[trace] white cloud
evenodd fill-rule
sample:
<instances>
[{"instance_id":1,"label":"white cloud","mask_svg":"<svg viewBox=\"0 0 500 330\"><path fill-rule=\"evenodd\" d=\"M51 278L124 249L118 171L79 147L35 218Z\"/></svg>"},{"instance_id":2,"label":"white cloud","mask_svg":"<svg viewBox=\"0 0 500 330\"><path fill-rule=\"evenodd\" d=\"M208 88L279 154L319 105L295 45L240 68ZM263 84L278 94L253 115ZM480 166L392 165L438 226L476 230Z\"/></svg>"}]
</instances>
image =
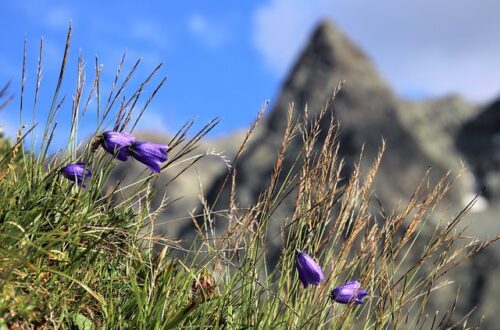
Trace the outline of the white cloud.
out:
<instances>
[{"instance_id":1,"label":"white cloud","mask_svg":"<svg viewBox=\"0 0 500 330\"><path fill-rule=\"evenodd\" d=\"M500 91L500 44L497 40L500 35L500 21L497 16L500 11L500 2L496 0L470 1L457 3L452 0L424 0L409 2L397 0L365 1L361 0L339 1L315 0L271 0L254 11L254 43L266 62L276 74L283 75L300 51L312 29L321 19L328 18L333 20L370 56L381 73L399 93L404 94L411 90L419 90L431 96L435 96L450 93L459 93L476 100L484 100L497 96Z\"/></svg>"},{"instance_id":2,"label":"white cloud","mask_svg":"<svg viewBox=\"0 0 500 330\"><path fill-rule=\"evenodd\" d=\"M224 24L220 22L216 22L210 21L205 17L199 14L192 14L188 19L187 24L189 31L206 46L213 48L218 48L225 44L230 38L230 33L228 27Z\"/></svg>"},{"instance_id":3,"label":"white cloud","mask_svg":"<svg viewBox=\"0 0 500 330\"><path fill-rule=\"evenodd\" d=\"M314 1L277 0L269 2L256 10L254 17L254 44L261 53L265 60L272 70L278 74L282 74L288 69L300 50L306 42L311 30L320 19L323 11L329 5L323 1Z\"/></svg>"},{"instance_id":4,"label":"white cloud","mask_svg":"<svg viewBox=\"0 0 500 330\"><path fill-rule=\"evenodd\" d=\"M153 107L148 107L140 119L138 123L138 129L147 131L166 132L172 132L172 128L168 124L161 112Z\"/></svg>"}]
</instances>

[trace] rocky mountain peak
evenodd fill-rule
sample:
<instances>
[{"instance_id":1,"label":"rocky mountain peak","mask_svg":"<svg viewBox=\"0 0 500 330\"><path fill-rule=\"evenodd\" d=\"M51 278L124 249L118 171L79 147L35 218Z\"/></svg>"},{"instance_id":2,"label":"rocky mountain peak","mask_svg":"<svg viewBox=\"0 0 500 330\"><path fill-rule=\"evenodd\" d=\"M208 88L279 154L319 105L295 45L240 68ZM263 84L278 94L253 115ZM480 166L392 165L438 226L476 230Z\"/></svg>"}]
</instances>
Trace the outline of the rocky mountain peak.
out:
<instances>
[{"instance_id":1,"label":"rocky mountain peak","mask_svg":"<svg viewBox=\"0 0 500 330\"><path fill-rule=\"evenodd\" d=\"M399 102L377 73L367 56L337 28L332 23L324 22L313 31L309 42L304 48L283 85L280 93L246 150L236 165L236 203L242 207L250 206L265 189L271 177L278 151L281 145L290 104L294 104L295 116L301 115L307 105L310 120L314 120L321 110L328 102L339 83L345 81L344 86L331 105L328 113L341 123L340 132L340 155L345 161L345 177L349 176L355 163L359 160L360 151L364 148L363 166L365 170L370 167L377 154L383 138L388 144L376 186L381 200L390 208L402 200L409 198L423 174L431 166L436 179L446 172L443 167L428 156L403 124L398 113ZM230 195L230 188L226 187L219 197L220 188L225 179L224 173L217 179L209 190L207 198L209 204L217 200L216 209L227 209ZM298 138L290 147L284 165L284 173L292 167L291 161L299 155L303 142ZM189 223L182 231L183 235L188 235L194 231ZM329 118L324 118L324 130L328 130ZM277 231L281 224L276 221Z\"/></svg>"},{"instance_id":2,"label":"rocky mountain peak","mask_svg":"<svg viewBox=\"0 0 500 330\"><path fill-rule=\"evenodd\" d=\"M485 168L485 179L499 181L500 156L496 156L492 164L490 155L493 148L477 148L478 143L490 147L499 140L498 104L493 104L490 111L474 120L479 126L472 123L462 129L463 122L472 116L478 107L458 98L453 98L421 102L405 102L398 99L375 70L369 58L334 25L329 22L323 22L315 29L283 84L280 94L272 103L272 108L253 135L244 153L233 166L236 170L235 203L242 208L253 205L269 184L278 152L282 142L290 104L294 104L295 116L301 115L307 105L310 120L315 120L321 109L325 106L339 83L345 81L343 88L328 109L332 117L340 122L340 136L339 155L345 162L343 177L349 177L363 147L364 151L361 171L365 174L375 158L383 138L388 143L375 183L377 197L387 211L400 204L405 204L412 194L428 168L432 167L429 183L434 182L459 162L454 143L454 136L459 131L464 131L464 142L458 146L471 160L490 159L473 166L477 171ZM214 156L199 161L199 170L193 169L176 186L170 186L173 201L178 196L188 197L168 206L159 222L163 224L158 229L174 239L183 239L188 247L197 234L188 213L198 205L194 213L198 213L202 208L197 202L195 191L201 181L207 202L217 210L228 210L231 191L229 184L219 193L227 174L225 163ZM499 270L495 263L500 253L484 253L484 260L472 265L463 273L466 277L463 283L476 283L460 293L467 313L471 308L469 301L484 301L483 306L495 306L491 302L498 297L499 287L490 272L498 274ZM293 204L290 197L282 203L269 224L269 233L279 233L286 217L290 215ZM283 172L291 171L293 160L299 159L302 143L300 137L292 142L283 163ZM230 137L229 143L223 142L213 145L209 140L202 148L221 147L230 160L238 150L237 139ZM496 218L489 217L479 225L470 227L477 233L485 232L491 233ZM448 198L454 208L462 203L460 185L455 185ZM280 242L270 242L269 252L277 256L280 249ZM167 182L176 172L171 171L162 174L160 183ZM222 230L228 221L214 221L215 230ZM329 117L321 123L323 131L328 129ZM419 243L424 244L431 238L422 236ZM486 132L483 123L491 123ZM491 269L482 267L486 261ZM478 315L485 311L484 307L478 311ZM468 138L477 135L474 141Z\"/></svg>"},{"instance_id":3,"label":"rocky mountain peak","mask_svg":"<svg viewBox=\"0 0 500 330\"><path fill-rule=\"evenodd\" d=\"M319 112L339 83L345 81L343 94L353 96L359 91L363 93L383 94L384 98L393 99L392 95L375 70L371 62L361 49L349 40L333 23L325 21L314 30L309 40L285 81L271 113L267 118L267 122L270 128L277 129L273 124L284 124L284 120L289 104L293 103L298 112L307 105L311 113ZM358 108L352 108L348 117L354 119L353 114ZM337 111L342 111L341 106Z\"/></svg>"}]
</instances>

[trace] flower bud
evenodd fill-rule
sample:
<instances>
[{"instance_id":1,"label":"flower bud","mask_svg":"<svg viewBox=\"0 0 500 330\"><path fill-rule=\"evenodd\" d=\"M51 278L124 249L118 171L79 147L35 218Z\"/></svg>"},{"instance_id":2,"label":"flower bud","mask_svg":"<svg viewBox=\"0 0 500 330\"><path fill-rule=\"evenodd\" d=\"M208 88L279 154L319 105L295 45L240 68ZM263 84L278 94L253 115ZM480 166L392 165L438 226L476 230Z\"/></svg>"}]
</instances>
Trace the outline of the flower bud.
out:
<instances>
[{"instance_id":1,"label":"flower bud","mask_svg":"<svg viewBox=\"0 0 500 330\"><path fill-rule=\"evenodd\" d=\"M62 175L67 178L67 179L76 183L81 187L86 188L85 181L90 178L91 174L91 169L83 163L77 163L75 164L71 164L64 166L61 170Z\"/></svg>"},{"instance_id":2,"label":"flower bud","mask_svg":"<svg viewBox=\"0 0 500 330\"><path fill-rule=\"evenodd\" d=\"M161 163L168 160L168 156L167 152L168 146L161 144L155 144L150 142L144 141L136 141L129 147L130 155L140 162L146 165L151 171L159 173L161 169Z\"/></svg>"},{"instance_id":3,"label":"flower bud","mask_svg":"<svg viewBox=\"0 0 500 330\"><path fill-rule=\"evenodd\" d=\"M329 297L334 301L338 303L345 304L363 304L365 303L361 300L369 294L366 290L361 289L361 284L357 281L350 281L345 284L340 286L333 289Z\"/></svg>"},{"instance_id":4,"label":"flower bud","mask_svg":"<svg viewBox=\"0 0 500 330\"><path fill-rule=\"evenodd\" d=\"M135 140L135 138L132 134L124 132L107 131L102 134L102 137L100 141L102 146L107 152L111 154L118 159L125 162L130 154L128 149L132 144Z\"/></svg>"},{"instance_id":5,"label":"flower bud","mask_svg":"<svg viewBox=\"0 0 500 330\"><path fill-rule=\"evenodd\" d=\"M306 288L309 284L314 285L318 285L324 278L323 272L321 268L310 256L301 251L297 257L296 266L299 274L299 278L302 283Z\"/></svg>"}]
</instances>

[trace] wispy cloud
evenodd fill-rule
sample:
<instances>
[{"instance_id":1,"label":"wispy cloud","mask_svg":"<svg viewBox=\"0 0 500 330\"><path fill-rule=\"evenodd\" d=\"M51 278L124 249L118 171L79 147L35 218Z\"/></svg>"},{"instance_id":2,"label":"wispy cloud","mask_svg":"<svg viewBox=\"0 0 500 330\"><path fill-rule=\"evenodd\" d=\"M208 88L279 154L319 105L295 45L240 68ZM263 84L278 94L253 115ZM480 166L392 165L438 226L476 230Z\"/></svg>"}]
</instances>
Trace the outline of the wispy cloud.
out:
<instances>
[{"instance_id":1,"label":"wispy cloud","mask_svg":"<svg viewBox=\"0 0 500 330\"><path fill-rule=\"evenodd\" d=\"M72 17L72 12L69 8L61 6L55 6L53 7L49 7L48 9L44 9L45 14L43 18L44 21L47 26L54 29L66 29L68 25L69 21L71 21Z\"/></svg>"},{"instance_id":2,"label":"wispy cloud","mask_svg":"<svg viewBox=\"0 0 500 330\"><path fill-rule=\"evenodd\" d=\"M253 18L254 29L253 40L254 44L271 70L277 74L282 75L287 71L300 50L304 45L312 28L320 19L325 8L329 5L323 1L272 0L258 8L255 12Z\"/></svg>"},{"instance_id":3,"label":"wispy cloud","mask_svg":"<svg viewBox=\"0 0 500 330\"><path fill-rule=\"evenodd\" d=\"M172 42L170 36L165 31L165 27L158 22L153 20L137 19L131 21L127 26L123 27L117 24L109 24L104 16L97 14L90 21L92 32L96 36L92 39L95 49L101 50L98 54L99 60L104 66L107 73L111 72L114 76L114 71L124 53L126 53L126 65L133 63L138 59L142 57L142 64L139 68L139 71L145 70L150 70L164 60L164 52L170 50Z\"/></svg>"},{"instance_id":4,"label":"wispy cloud","mask_svg":"<svg viewBox=\"0 0 500 330\"><path fill-rule=\"evenodd\" d=\"M173 127L169 127L169 125L161 112L153 107L149 107L143 114L139 122L138 127L139 130L153 131L160 132L173 132Z\"/></svg>"},{"instance_id":5,"label":"wispy cloud","mask_svg":"<svg viewBox=\"0 0 500 330\"><path fill-rule=\"evenodd\" d=\"M206 17L199 14L192 14L188 19L187 24L188 28L191 33L195 37L206 46L213 48L218 48L222 46L229 40L230 36L230 32L229 28L222 23L209 20Z\"/></svg>"},{"instance_id":6,"label":"wispy cloud","mask_svg":"<svg viewBox=\"0 0 500 330\"><path fill-rule=\"evenodd\" d=\"M66 29L70 20L72 19L73 11L67 5L38 0L33 0L31 1L16 1L15 4L26 16L28 16L30 21L36 21L44 26L55 30Z\"/></svg>"},{"instance_id":7,"label":"wispy cloud","mask_svg":"<svg viewBox=\"0 0 500 330\"><path fill-rule=\"evenodd\" d=\"M149 20L140 20L133 23L130 29L130 36L140 42L144 42L158 48L162 49L166 49L169 47L170 43L169 37L160 24L156 22Z\"/></svg>"},{"instance_id":8,"label":"wispy cloud","mask_svg":"<svg viewBox=\"0 0 500 330\"><path fill-rule=\"evenodd\" d=\"M383 0L375 2L356 0L341 2L322 0L303 1L299 0L271 0L257 8L254 14L254 45L273 72L281 76L290 66L300 50L304 45L312 29L322 19L332 19L373 58L375 64L387 80L400 94L404 94L409 90L421 90L431 97L451 93L459 93L475 100L485 100L497 96L500 91L500 45L497 41L500 34L500 21L497 16L500 11L500 2L495 0L486 0L479 2L466 2L459 5L453 0L433 1L402 2L398 0Z\"/></svg>"}]
</instances>

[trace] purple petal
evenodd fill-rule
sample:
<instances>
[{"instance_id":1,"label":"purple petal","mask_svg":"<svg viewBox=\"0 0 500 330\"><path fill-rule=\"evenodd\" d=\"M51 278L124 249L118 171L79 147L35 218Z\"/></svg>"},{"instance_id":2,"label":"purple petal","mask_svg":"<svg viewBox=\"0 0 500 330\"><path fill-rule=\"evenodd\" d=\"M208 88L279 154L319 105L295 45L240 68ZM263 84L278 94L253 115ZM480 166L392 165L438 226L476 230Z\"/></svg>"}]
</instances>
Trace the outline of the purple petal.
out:
<instances>
[{"instance_id":1,"label":"purple petal","mask_svg":"<svg viewBox=\"0 0 500 330\"><path fill-rule=\"evenodd\" d=\"M365 303L361 300L368 295L367 291L361 288L361 284L357 281L350 281L345 284L338 287L332 290L331 296L332 300L333 300L339 303L346 304L354 303L355 304L363 304Z\"/></svg>"},{"instance_id":2,"label":"purple petal","mask_svg":"<svg viewBox=\"0 0 500 330\"><path fill-rule=\"evenodd\" d=\"M122 161L126 161L129 155L128 147L130 147L135 140L135 138L132 134L124 132L107 131L102 134L102 146L106 151L114 156L118 159Z\"/></svg>"},{"instance_id":3,"label":"purple petal","mask_svg":"<svg viewBox=\"0 0 500 330\"><path fill-rule=\"evenodd\" d=\"M335 299L336 302L345 304L349 304L352 298L353 298L352 295L351 295L340 294L336 296Z\"/></svg>"},{"instance_id":4,"label":"purple petal","mask_svg":"<svg viewBox=\"0 0 500 330\"><path fill-rule=\"evenodd\" d=\"M154 157L156 158L161 162L168 160L168 156L167 152L168 146L166 145L160 144L156 144L145 141L138 141L135 143L133 143L133 150L135 150L141 153L150 157Z\"/></svg>"},{"instance_id":5,"label":"purple petal","mask_svg":"<svg viewBox=\"0 0 500 330\"><path fill-rule=\"evenodd\" d=\"M150 170L154 172L159 173L161 172L161 163L156 160L152 158L146 157L133 157L136 159L147 166Z\"/></svg>"},{"instance_id":6,"label":"purple petal","mask_svg":"<svg viewBox=\"0 0 500 330\"><path fill-rule=\"evenodd\" d=\"M342 286L345 288L359 289L361 287L361 283L355 280L353 281L349 281L345 284Z\"/></svg>"},{"instance_id":7,"label":"purple petal","mask_svg":"<svg viewBox=\"0 0 500 330\"><path fill-rule=\"evenodd\" d=\"M90 178L91 174L91 169L83 163L78 163L74 164L70 164L65 166L61 169L61 174L69 180L75 182L82 187L85 188L85 181Z\"/></svg>"},{"instance_id":8,"label":"purple petal","mask_svg":"<svg viewBox=\"0 0 500 330\"><path fill-rule=\"evenodd\" d=\"M358 305L363 305L364 303L363 301L357 298L355 298L351 301L355 304Z\"/></svg>"},{"instance_id":9,"label":"purple petal","mask_svg":"<svg viewBox=\"0 0 500 330\"><path fill-rule=\"evenodd\" d=\"M310 284L314 285L318 285L324 279L324 275L322 270L320 266L309 256L305 253L301 251L297 258L296 266L299 274L299 278L302 283L306 287Z\"/></svg>"},{"instance_id":10,"label":"purple petal","mask_svg":"<svg viewBox=\"0 0 500 330\"><path fill-rule=\"evenodd\" d=\"M358 290L357 297L358 299L362 299L368 295L368 292L365 290L360 290L359 292Z\"/></svg>"},{"instance_id":11,"label":"purple petal","mask_svg":"<svg viewBox=\"0 0 500 330\"><path fill-rule=\"evenodd\" d=\"M169 159L167 153L168 145L156 144L145 141L135 141L129 149L130 151L130 155L140 162L148 166L148 168L155 172L160 172L161 168L161 163Z\"/></svg>"}]
</instances>

